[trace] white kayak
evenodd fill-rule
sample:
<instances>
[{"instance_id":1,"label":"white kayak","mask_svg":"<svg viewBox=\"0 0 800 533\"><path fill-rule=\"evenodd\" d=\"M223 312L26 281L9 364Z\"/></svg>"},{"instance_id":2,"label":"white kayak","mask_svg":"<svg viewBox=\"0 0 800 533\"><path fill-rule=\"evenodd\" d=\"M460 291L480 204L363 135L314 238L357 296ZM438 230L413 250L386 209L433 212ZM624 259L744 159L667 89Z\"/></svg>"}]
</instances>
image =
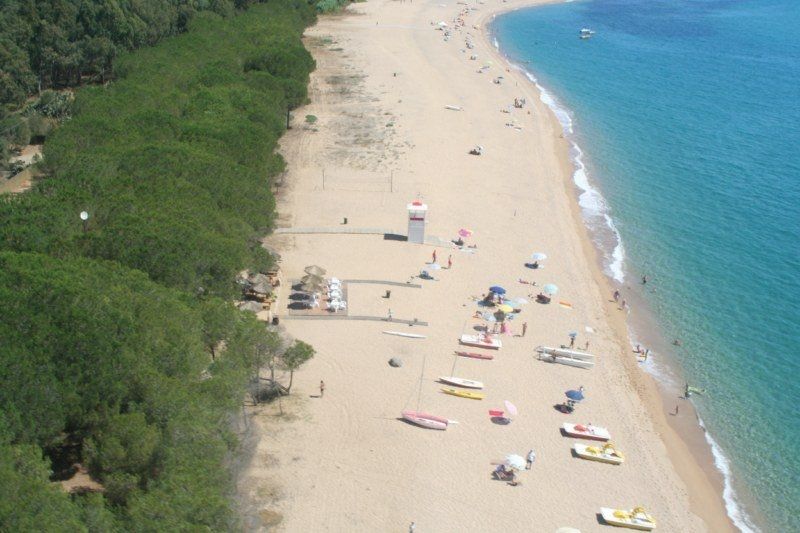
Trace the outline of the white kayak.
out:
<instances>
[{"instance_id":1,"label":"white kayak","mask_svg":"<svg viewBox=\"0 0 800 533\"><path fill-rule=\"evenodd\" d=\"M624 462L624 455L615 448L609 441L604 444L590 444L574 443L573 448L578 457L583 459L590 460L612 464L619 465Z\"/></svg>"},{"instance_id":2,"label":"white kayak","mask_svg":"<svg viewBox=\"0 0 800 533\"><path fill-rule=\"evenodd\" d=\"M445 383L462 387L468 388L479 389L483 389L484 385L483 383L478 381L462 378L450 376L439 377L439 380Z\"/></svg>"},{"instance_id":3,"label":"white kayak","mask_svg":"<svg viewBox=\"0 0 800 533\"><path fill-rule=\"evenodd\" d=\"M450 422L448 419L434 415L416 411L407 410L400 413L403 419L425 428L439 430L446 430Z\"/></svg>"},{"instance_id":4,"label":"white kayak","mask_svg":"<svg viewBox=\"0 0 800 533\"><path fill-rule=\"evenodd\" d=\"M591 440L606 441L611 438L609 431L603 427L595 426L591 424L582 425L582 424L563 423L562 428L567 435L574 437L587 439Z\"/></svg>"},{"instance_id":5,"label":"white kayak","mask_svg":"<svg viewBox=\"0 0 800 533\"><path fill-rule=\"evenodd\" d=\"M648 531L655 529L656 525L655 519L646 512L643 508L639 507L629 510L616 509L601 507L600 510L602 518L607 524L620 527L625 527L639 530Z\"/></svg>"},{"instance_id":6,"label":"white kayak","mask_svg":"<svg viewBox=\"0 0 800 533\"><path fill-rule=\"evenodd\" d=\"M399 336L410 338L427 338L425 335L410 333L401 332L395 331L383 331L384 334Z\"/></svg>"},{"instance_id":7,"label":"white kayak","mask_svg":"<svg viewBox=\"0 0 800 533\"><path fill-rule=\"evenodd\" d=\"M581 368L585 369L589 369L593 368L595 363L593 361L577 359L571 357L545 353L539 353L538 358L543 361Z\"/></svg>"}]
</instances>

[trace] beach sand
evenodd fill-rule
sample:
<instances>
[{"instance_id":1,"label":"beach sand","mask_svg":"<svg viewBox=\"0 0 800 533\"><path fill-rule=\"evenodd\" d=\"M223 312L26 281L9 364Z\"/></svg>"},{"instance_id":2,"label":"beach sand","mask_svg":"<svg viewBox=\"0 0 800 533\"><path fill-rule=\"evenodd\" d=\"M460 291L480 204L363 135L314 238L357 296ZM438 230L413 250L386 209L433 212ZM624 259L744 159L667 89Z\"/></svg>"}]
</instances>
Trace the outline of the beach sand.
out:
<instances>
[{"instance_id":1,"label":"beach sand","mask_svg":"<svg viewBox=\"0 0 800 533\"><path fill-rule=\"evenodd\" d=\"M370 234L275 234L267 243L281 252L284 279L300 278L304 266L317 263L339 279L407 281L425 267L435 249L443 265L452 254L453 268L433 272L438 281L413 280L423 288L362 284L348 285L348 314L422 320L428 327L352 320L301 320L281 315L281 326L287 334L313 344L318 354L295 375L291 398L253 410L258 441L238 486L247 512L284 531L406 531L412 521L419 531L552 531L564 525L587 531L609 530L598 520L599 507L645 507L656 517L660 531L730 531L718 485L668 424L663 401L650 377L640 371L628 344L623 312L615 306L577 209L566 142L554 116L540 101L535 86L504 63L481 30L493 14L531 1L471 3L464 25L446 41L434 23L452 23L465 4L379 1L351 5L344 14L324 17L306 33L306 43L318 63L310 84L310 105L294 111L293 127L280 142L289 169L278 190L279 228L382 228L405 235L408 203L418 198L429 205L427 235L450 240L462 226L474 230L475 251L413 244ZM503 347L491 362L454 357L459 337L483 322L472 318L479 297L495 284L531 301L512 322L513 335L502 335ZM627 461L618 467L572 457L573 439L560 435L562 422L591 423L607 427ZM568 332L578 331L577 347L589 340L598 363L591 371L537 361L535 346L568 344ZM491 478L492 466L510 453L524 454L534 448L538 460L516 488ZM478 401L441 394L437 377L452 375L485 382L485 400ZM417 409L459 421L444 432L423 429L398 420L403 409ZM585 386L587 398L570 416L553 409L564 400L564 390ZM536 288L517 280L556 284L561 289L550 306L534 303ZM504 399L516 404L520 412L510 425L493 424L487 410L502 409ZM535 250L549 254L541 269L529 270L524 265ZM423 340L382 334L383 329L427 335ZM388 366L390 356L404 360L401 369ZM511 106L519 96L528 100L523 110ZM320 379L327 383L324 398L317 398ZM481 157L467 154L477 144L484 148ZM685 401L680 418L694 417ZM528 324L526 337L519 337L522 321ZM259 530L258 518L252 518L248 528ZM285 291L277 309L287 309ZM475 49L464 49L468 33Z\"/></svg>"}]
</instances>

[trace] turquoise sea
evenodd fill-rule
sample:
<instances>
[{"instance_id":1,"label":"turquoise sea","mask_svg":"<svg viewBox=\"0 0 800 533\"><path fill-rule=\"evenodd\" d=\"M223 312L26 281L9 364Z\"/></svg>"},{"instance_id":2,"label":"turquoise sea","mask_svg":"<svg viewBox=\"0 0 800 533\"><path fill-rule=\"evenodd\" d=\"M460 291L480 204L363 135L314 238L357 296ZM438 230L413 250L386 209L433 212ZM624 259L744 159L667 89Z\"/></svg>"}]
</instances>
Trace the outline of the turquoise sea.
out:
<instances>
[{"instance_id":1,"label":"turquoise sea","mask_svg":"<svg viewBox=\"0 0 800 533\"><path fill-rule=\"evenodd\" d=\"M800 531L800 205L800 2L794 0L590 0L520 10L496 18L492 30L501 50L544 89L543 99L555 110L573 144L579 201L608 273L639 306L632 310L631 338L655 349L655 355L646 367L662 379L681 387L685 379L707 393L693 398L726 484L724 497L731 517L743 531ZM596 32L591 39L578 39L583 26ZM644 273L650 278L645 286L639 281Z\"/></svg>"}]
</instances>

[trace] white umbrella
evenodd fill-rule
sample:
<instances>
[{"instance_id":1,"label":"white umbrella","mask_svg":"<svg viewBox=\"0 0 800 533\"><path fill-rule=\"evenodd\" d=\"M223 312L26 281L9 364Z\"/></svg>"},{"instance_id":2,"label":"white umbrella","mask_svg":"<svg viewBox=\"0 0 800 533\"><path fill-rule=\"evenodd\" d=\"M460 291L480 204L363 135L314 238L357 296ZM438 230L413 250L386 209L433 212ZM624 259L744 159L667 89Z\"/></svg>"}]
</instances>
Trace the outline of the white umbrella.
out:
<instances>
[{"instance_id":1,"label":"white umbrella","mask_svg":"<svg viewBox=\"0 0 800 533\"><path fill-rule=\"evenodd\" d=\"M527 464L526 460L522 456L514 454L508 454L505 459L505 466L518 470L524 470Z\"/></svg>"},{"instance_id":2,"label":"white umbrella","mask_svg":"<svg viewBox=\"0 0 800 533\"><path fill-rule=\"evenodd\" d=\"M431 263L427 265L426 264L426 268L432 270L438 270L442 269L442 266L437 263Z\"/></svg>"},{"instance_id":3,"label":"white umbrella","mask_svg":"<svg viewBox=\"0 0 800 533\"><path fill-rule=\"evenodd\" d=\"M533 261L538 261L547 259L547 255L543 253L539 252L538 252L531 254L531 259L535 260Z\"/></svg>"}]
</instances>

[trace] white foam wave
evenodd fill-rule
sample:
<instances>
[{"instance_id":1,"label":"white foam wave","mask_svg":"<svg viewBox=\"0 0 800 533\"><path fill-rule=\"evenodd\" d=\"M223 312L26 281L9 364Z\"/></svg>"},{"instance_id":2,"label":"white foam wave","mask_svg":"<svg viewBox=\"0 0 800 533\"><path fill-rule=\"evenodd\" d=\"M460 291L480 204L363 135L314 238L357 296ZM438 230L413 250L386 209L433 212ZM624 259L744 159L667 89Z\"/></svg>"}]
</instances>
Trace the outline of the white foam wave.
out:
<instances>
[{"instance_id":1,"label":"white foam wave","mask_svg":"<svg viewBox=\"0 0 800 533\"><path fill-rule=\"evenodd\" d=\"M702 420L698 416L698 421L700 426L703 430L705 438L711 449L716 468L722 473L724 485L723 490L723 497L728 515L738 529L744 533L756 533L760 531L757 526L754 525L738 503L736 497L732 484L732 474L729 460L724 454L719 446L707 430Z\"/></svg>"},{"instance_id":2,"label":"white foam wave","mask_svg":"<svg viewBox=\"0 0 800 533\"><path fill-rule=\"evenodd\" d=\"M517 69L523 72L530 81L538 88L541 100L554 114L561 125L562 129L570 144L570 153L574 166L573 181L580 191L578 202L585 220L590 229L596 234L594 239L604 256L604 267L606 274L619 283L623 283L625 278L624 267L625 252L623 242L612 217L607 202L598 189L592 186L583 158L584 153L573 137L574 131L574 122L569 111L559 103L555 96L542 86L533 74L518 65L512 65ZM613 247L609 250L608 243L609 239L613 243Z\"/></svg>"},{"instance_id":3,"label":"white foam wave","mask_svg":"<svg viewBox=\"0 0 800 533\"><path fill-rule=\"evenodd\" d=\"M604 198L591 184L583 160L583 152L574 139L570 138L574 133L574 123L569 111L560 104L555 97L542 86L531 72L509 60L513 68L523 72L539 91L540 99L556 116L570 144L572 160L575 167L573 178L575 185L582 191L579 197L579 203L590 230L597 230L593 226L598 217L602 218L604 226L613 236L616 242L610 254L601 247L601 251L606 259L604 266L606 273L619 283L624 281L624 263L625 255L623 243ZM724 482L723 495L727 513L736 527L744 533L760 533L758 527L754 525L737 501L732 484L732 476L729 461L720 448L706 429L702 420L698 417L699 424L712 451L716 468L722 473ZM651 356L645 364L649 373L667 382L673 381L674 377L654 363ZM494 37L493 44L499 50L499 42ZM628 338L634 347L633 337Z\"/></svg>"}]
</instances>

